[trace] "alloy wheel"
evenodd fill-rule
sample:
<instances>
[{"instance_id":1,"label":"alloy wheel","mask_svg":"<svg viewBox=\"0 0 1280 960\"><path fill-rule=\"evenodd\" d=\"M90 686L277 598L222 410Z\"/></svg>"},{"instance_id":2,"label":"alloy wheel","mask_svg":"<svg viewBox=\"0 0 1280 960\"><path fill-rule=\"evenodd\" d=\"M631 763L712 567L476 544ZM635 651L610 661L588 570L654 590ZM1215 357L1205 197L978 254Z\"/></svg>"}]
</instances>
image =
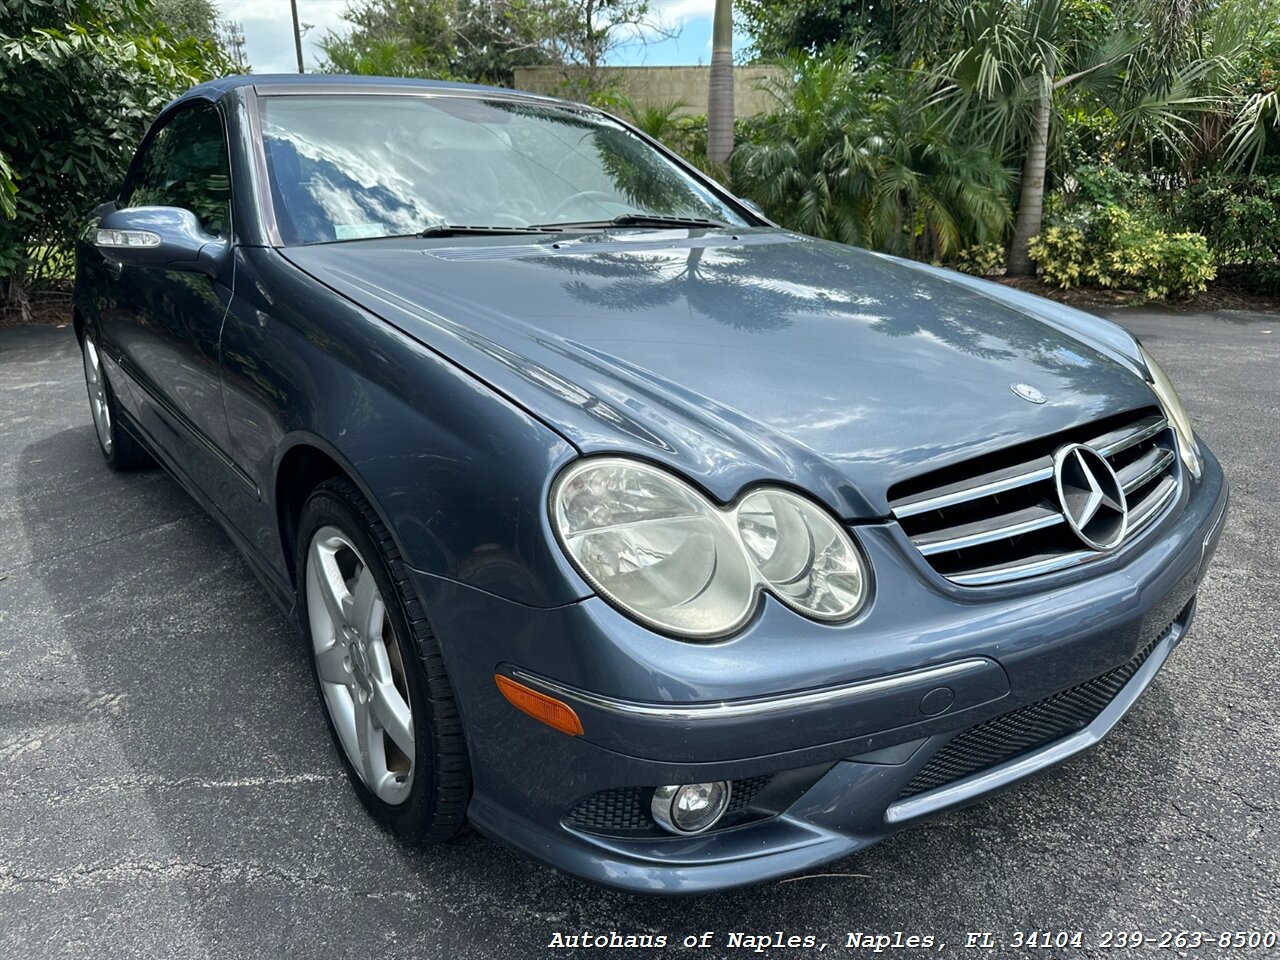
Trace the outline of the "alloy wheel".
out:
<instances>
[{"instance_id":1,"label":"alloy wheel","mask_svg":"<svg viewBox=\"0 0 1280 960\"><path fill-rule=\"evenodd\" d=\"M414 724L402 650L371 569L351 540L336 527L326 525L315 532L308 548L306 565L307 609L317 672L325 705L349 762L372 793L385 803L395 805L407 800L414 776L415 741Z\"/></svg>"},{"instance_id":2,"label":"alloy wheel","mask_svg":"<svg viewBox=\"0 0 1280 960\"><path fill-rule=\"evenodd\" d=\"M83 342L83 358L85 378L89 396L92 416L99 441L105 452L110 455L113 443L111 418L104 372L97 349L92 337L86 335Z\"/></svg>"}]
</instances>

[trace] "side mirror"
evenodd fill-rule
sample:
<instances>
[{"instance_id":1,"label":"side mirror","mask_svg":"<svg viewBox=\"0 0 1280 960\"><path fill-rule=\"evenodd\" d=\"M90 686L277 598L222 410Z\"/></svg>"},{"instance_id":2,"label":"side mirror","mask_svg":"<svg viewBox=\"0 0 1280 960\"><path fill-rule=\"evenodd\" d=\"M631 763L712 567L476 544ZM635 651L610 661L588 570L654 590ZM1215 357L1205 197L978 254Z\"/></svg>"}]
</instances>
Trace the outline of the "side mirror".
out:
<instances>
[{"instance_id":1,"label":"side mirror","mask_svg":"<svg viewBox=\"0 0 1280 960\"><path fill-rule=\"evenodd\" d=\"M206 234L194 212L180 208L156 206L142 206L122 209L105 214L98 225L94 243L107 259L135 266L203 273L213 276L218 274L229 249L228 241Z\"/></svg>"}]
</instances>

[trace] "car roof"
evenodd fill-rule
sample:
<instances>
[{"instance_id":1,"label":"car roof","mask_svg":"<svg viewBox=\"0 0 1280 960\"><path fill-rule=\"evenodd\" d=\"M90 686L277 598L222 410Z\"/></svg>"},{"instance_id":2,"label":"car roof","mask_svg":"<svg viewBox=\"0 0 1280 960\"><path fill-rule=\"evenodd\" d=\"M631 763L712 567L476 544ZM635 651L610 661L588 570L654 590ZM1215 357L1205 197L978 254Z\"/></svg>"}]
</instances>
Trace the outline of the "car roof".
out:
<instances>
[{"instance_id":1,"label":"car roof","mask_svg":"<svg viewBox=\"0 0 1280 960\"><path fill-rule=\"evenodd\" d=\"M208 81L193 87L166 105L163 113L182 103L194 100L217 101L232 90L248 86L265 93L277 88L315 87L318 93L328 88L339 88L342 93L358 93L364 90L375 91L392 87L467 92L483 92L506 96L519 96L546 101L561 102L580 108L582 104L573 104L550 97L504 88L459 82L397 77L365 76L333 74L287 74L256 74L234 75Z\"/></svg>"}]
</instances>

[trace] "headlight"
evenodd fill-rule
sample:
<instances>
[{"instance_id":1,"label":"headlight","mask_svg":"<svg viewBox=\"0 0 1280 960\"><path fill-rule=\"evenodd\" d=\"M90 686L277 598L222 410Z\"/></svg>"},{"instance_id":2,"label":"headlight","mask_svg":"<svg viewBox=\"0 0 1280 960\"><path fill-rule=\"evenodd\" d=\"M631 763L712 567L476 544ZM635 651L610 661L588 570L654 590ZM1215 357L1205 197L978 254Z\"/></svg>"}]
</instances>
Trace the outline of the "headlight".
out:
<instances>
[{"instance_id":1,"label":"headlight","mask_svg":"<svg viewBox=\"0 0 1280 960\"><path fill-rule=\"evenodd\" d=\"M865 599L867 576L862 558L846 531L820 507L789 491L775 488L754 490L736 506L718 508L687 483L651 465L627 459L596 457L576 462L563 472L553 488L551 510L554 529L575 568L608 601L633 618L664 632L687 638L706 639L730 634L749 620L764 589L806 616L823 621L847 620L857 612Z\"/></svg>"},{"instance_id":2,"label":"headlight","mask_svg":"<svg viewBox=\"0 0 1280 960\"><path fill-rule=\"evenodd\" d=\"M1177 437L1180 454L1185 465L1194 478L1199 479L1202 468L1202 458L1190 422L1182 403L1169 377L1157 362L1140 344L1139 349L1148 371L1151 385L1159 400L1167 418L1173 426Z\"/></svg>"},{"instance_id":3,"label":"headlight","mask_svg":"<svg viewBox=\"0 0 1280 960\"><path fill-rule=\"evenodd\" d=\"M750 558L763 581L778 598L807 616L823 620L845 620L860 607L864 590L863 564L847 533L824 511L800 496L785 490L758 490L745 497L736 510L738 532Z\"/></svg>"}]
</instances>

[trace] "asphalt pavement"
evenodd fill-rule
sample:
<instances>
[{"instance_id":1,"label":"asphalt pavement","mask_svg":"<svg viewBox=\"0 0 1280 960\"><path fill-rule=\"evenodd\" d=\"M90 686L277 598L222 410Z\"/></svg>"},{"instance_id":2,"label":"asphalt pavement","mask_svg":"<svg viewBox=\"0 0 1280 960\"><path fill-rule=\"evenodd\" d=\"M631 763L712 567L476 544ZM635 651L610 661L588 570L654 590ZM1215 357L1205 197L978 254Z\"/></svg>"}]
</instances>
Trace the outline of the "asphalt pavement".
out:
<instances>
[{"instance_id":1,"label":"asphalt pavement","mask_svg":"<svg viewBox=\"0 0 1280 960\"><path fill-rule=\"evenodd\" d=\"M1280 931L1279 589L1280 315L1223 312L1212 316L1128 311L1114 316L1137 332L1172 374L1199 430L1218 454L1233 484L1233 510L1191 634L1129 716L1098 749L980 805L930 822L809 877L699 899L659 900L605 892L554 872L472 832L425 853L403 851L366 817L341 773L299 643L220 528L160 470L115 476L102 464L94 437L71 328L0 328L0 957L114 958L680 956L761 956L874 955L848 946L850 933L931 937L950 954L981 955L964 947L969 933L991 933L989 956L1013 956L1016 932L1081 932L1083 947L1025 951L1040 957L1179 955L1179 951L1103 949L1105 931ZM549 948L555 938L611 934L666 937L666 950ZM1224 949L1216 941L1181 956L1275 957L1280 948ZM813 938L813 946L775 947L778 935ZM919 956L924 950L889 946L879 956ZM730 948L732 932L770 938ZM685 948L682 939L706 934L708 948Z\"/></svg>"}]
</instances>

